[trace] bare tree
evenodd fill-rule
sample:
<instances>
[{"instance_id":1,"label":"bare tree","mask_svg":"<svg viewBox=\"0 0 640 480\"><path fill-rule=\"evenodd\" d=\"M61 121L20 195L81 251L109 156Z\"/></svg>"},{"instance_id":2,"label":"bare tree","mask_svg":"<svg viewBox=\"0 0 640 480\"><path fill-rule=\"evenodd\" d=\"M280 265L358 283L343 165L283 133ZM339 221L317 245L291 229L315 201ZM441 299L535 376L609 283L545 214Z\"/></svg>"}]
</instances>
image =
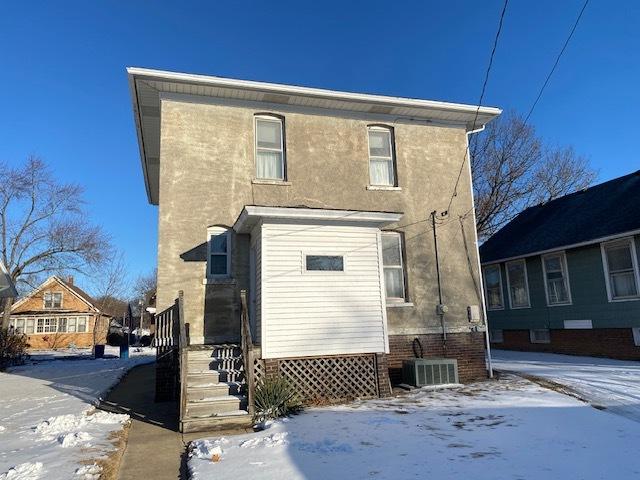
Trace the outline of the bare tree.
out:
<instances>
[{"instance_id":1,"label":"bare tree","mask_svg":"<svg viewBox=\"0 0 640 480\"><path fill-rule=\"evenodd\" d=\"M14 283L33 287L44 275L56 272L75 272L84 273L108 257L111 247L109 238L100 227L91 223L84 214L83 189L75 184L61 183L55 180L49 167L39 158L32 156L22 165L16 168L0 163L0 253ZM7 327L13 299L6 299L4 305L3 326Z\"/></svg>"},{"instance_id":2,"label":"bare tree","mask_svg":"<svg viewBox=\"0 0 640 480\"><path fill-rule=\"evenodd\" d=\"M157 287L157 268L150 272L139 276L134 283L132 304L134 307L138 307L142 306L142 308L136 308L134 313L140 316L140 328L144 327L145 322L144 320L145 316L144 305L149 305L151 297L156 291ZM142 305L140 304L140 300L142 300ZM146 319L150 321L150 317Z\"/></svg>"},{"instance_id":3,"label":"bare tree","mask_svg":"<svg viewBox=\"0 0 640 480\"><path fill-rule=\"evenodd\" d=\"M471 166L473 174L478 236L482 240L493 234L522 211L528 207L542 203L589 186L597 176L584 157L578 156L572 148L545 145L533 126L525 124L521 116L512 112L504 115L488 125L485 131L473 138L471 146L472 156Z\"/></svg>"}]
</instances>

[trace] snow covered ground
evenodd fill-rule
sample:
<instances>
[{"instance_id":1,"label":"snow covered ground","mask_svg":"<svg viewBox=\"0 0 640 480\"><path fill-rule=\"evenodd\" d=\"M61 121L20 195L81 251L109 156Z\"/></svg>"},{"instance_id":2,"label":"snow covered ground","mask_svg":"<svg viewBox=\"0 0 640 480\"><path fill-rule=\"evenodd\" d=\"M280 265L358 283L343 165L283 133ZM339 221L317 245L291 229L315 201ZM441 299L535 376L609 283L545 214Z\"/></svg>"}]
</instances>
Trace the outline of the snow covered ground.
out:
<instances>
[{"instance_id":1,"label":"snow covered ground","mask_svg":"<svg viewBox=\"0 0 640 480\"><path fill-rule=\"evenodd\" d=\"M609 411L640 422L640 362L624 361L591 357L582 357L544 353L491 350L495 369L521 373L546 379L569 387L594 406L605 407Z\"/></svg>"},{"instance_id":2,"label":"snow covered ground","mask_svg":"<svg viewBox=\"0 0 640 480\"><path fill-rule=\"evenodd\" d=\"M197 480L227 478L276 479L408 479L412 478L493 480L614 479L640 478L640 458L637 454L640 432L635 422L593 408L575 399L544 388L513 375L506 375L500 380L474 384L450 390L420 390L393 399L367 401L345 406L310 409L287 420L275 422L262 432L235 436L204 439L193 442L189 466L192 477Z\"/></svg>"},{"instance_id":3,"label":"snow covered ground","mask_svg":"<svg viewBox=\"0 0 640 480\"><path fill-rule=\"evenodd\" d=\"M30 480L43 479L52 480L89 479L98 478L101 469L92 462L114 448L109 440L110 434L121 429L129 416L93 410L93 402L118 381L133 366L152 361L156 358L154 349L147 348L137 352L131 351L131 357L127 360L112 358L97 360L86 358L63 360L58 357L64 357L62 352L42 354L44 358L59 358L51 361L32 361L25 365L0 372L0 480Z\"/></svg>"}]
</instances>

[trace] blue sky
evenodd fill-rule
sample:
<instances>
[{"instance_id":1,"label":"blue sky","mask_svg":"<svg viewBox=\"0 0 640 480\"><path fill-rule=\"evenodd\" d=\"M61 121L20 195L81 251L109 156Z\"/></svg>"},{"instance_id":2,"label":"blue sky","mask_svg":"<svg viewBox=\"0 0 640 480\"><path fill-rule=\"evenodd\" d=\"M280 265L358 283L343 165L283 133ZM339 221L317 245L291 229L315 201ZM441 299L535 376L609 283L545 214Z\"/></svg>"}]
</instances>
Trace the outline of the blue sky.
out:
<instances>
[{"instance_id":1,"label":"blue sky","mask_svg":"<svg viewBox=\"0 0 640 480\"><path fill-rule=\"evenodd\" d=\"M157 209L147 204L141 172L125 69L128 65L355 91L471 103L476 103L503 1L476 1L354 2L340 1L306 2L224 1L124 1L30 2L5 2L0 9L0 159L14 165L33 153L47 159L59 177L85 185L89 213L111 233L117 245L124 250L132 277L152 269L156 259ZM603 181L638 169L636 116L640 108L640 2L592 0L565 55L531 120L548 142L571 145L590 159ZM511 0L484 103L507 109L528 111L582 4L582 0L536 1Z\"/></svg>"}]
</instances>

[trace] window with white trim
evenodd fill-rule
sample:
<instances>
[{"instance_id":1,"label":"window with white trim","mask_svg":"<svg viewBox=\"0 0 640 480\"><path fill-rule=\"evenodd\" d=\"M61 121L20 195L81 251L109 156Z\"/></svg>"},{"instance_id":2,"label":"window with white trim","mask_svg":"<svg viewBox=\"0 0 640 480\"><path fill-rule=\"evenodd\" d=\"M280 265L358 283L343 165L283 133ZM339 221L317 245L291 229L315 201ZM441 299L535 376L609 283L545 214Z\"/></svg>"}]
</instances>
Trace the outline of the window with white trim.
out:
<instances>
[{"instance_id":1,"label":"window with white trim","mask_svg":"<svg viewBox=\"0 0 640 480\"><path fill-rule=\"evenodd\" d=\"M640 328L638 327L634 327L633 329L632 327L632 332L635 346L640 346Z\"/></svg>"},{"instance_id":2,"label":"window with white trim","mask_svg":"<svg viewBox=\"0 0 640 480\"><path fill-rule=\"evenodd\" d=\"M525 308L530 307L526 263L524 259L506 263L507 280L510 304L511 309L520 308Z\"/></svg>"},{"instance_id":3,"label":"window with white trim","mask_svg":"<svg viewBox=\"0 0 640 480\"><path fill-rule=\"evenodd\" d=\"M80 333L86 333L87 331L87 323L88 325L87 317L78 317L77 320L77 332Z\"/></svg>"},{"instance_id":4,"label":"window with white trim","mask_svg":"<svg viewBox=\"0 0 640 480\"><path fill-rule=\"evenodd\" d=\"M610 300L616 300L635 299L640 296L638 288L640 275L638 273L638 266L634 242L633 238L628 238L602 244L602 249L607 285L607 289Z\"/></svg>"},{"instance_id":5,"label":"window with white trim","mask_svg":"<svg viewBox=\"0 0 640 480\"><path fill-rule=\"evenodd\" d=\"M230 230L224 227L215 226L217 227L211 227L207 230L208 236L207 278L212 279L221 278L230 276L231 264L231 237Z\"/></svg>"},{"instance_id":6,"label":"window with white trim","mask_svg":"<svg viewBox=\"0 0 640 480\"><path fill-rule=\"evenodd\" d=\"M385 232L381 233L383 265L386 295L387 300L391 301L404 302L406 299L405 278L403 262L403 245L402 234L398 232Z\"/></svg>"},{"instance_id":7,"label":"window with white trim","mask_svg":"<svg viewBox=\"0 0 640 480\"><path fill-rule=\"evenodd\" d=\"M490 329L489 332L489 338L491 343L502 343L504 342L503 331L504 330L498 329Z\"/></svg>"},{"instance_id":8,"label":"window with white trim","mask_svg":"<svg viewBox=\"0 0 640 480\"><path fill-rule=\"evenodd\" d=\"M487 303L487 309L492 310L499 310L504 308L503 289L502 284L501 269L499 264L489 265L484 267L484 279L485 295Z\"/></svg>"},{"instance_id":9,"label":"window with white trim","mask_svg":"<svg viewBox=\"0 0 640 480\"><path fill-rule=\"evenodd\" d=\"M44 292L44 308L62 308L62 292Z\"/></svg>"},{"instance_id":10,"label":"window with white trim","mask_svg":"<svg viewBox=\"0 0 640 480\"><path fill-rule=\"evenodd\" d=\"M255 144L256 166L256 178L268 180L285 180L285 171L284 124L282 119L275 116L259 115L255 117Z\"/></svg>"},{"instance_id":11,"label":"window with white trim","mask_svg":"<svg viewBox=\"0 0 640 480\"><path fill-rule=\"evenodd\" d=\"M542 343L546 344L550 343L550 329L531 329L530 332L530 343Z\"/></svg>"},{"instance_id":12,"label":"window with white trim","mask_svg":"<svg viewBox=\"0 0 640 480\"><path fill-rule=\"evenodd\" d=\"M369 155L370 177L370 185L375 186L396 186L396 178L394 152L394 140L393 131L390 127L374 126L368 126L368 133Z\"/></svg>"},{"instance_id":13,"label":"window with white trim","mask_svg":"<svg viewBox=\"0 0 640 480\"><path fill-rule=\"evenodd\" d=\"M547 254L542 257L546 296L548 305L556 305L571 304L571 298L565 252Z\"/></svg>"},{"instance_id":14,"label":"window with white trim","mask_svg":"<svg viewBox=\"0 0 640 480\"><path fill-rule=\"evenodd\" d=\"M25 333L28 334L34 334L35 332L35 319L31 318L27 318L29 319L26 319L26 324Z\"/></svg>"}]
</instances>

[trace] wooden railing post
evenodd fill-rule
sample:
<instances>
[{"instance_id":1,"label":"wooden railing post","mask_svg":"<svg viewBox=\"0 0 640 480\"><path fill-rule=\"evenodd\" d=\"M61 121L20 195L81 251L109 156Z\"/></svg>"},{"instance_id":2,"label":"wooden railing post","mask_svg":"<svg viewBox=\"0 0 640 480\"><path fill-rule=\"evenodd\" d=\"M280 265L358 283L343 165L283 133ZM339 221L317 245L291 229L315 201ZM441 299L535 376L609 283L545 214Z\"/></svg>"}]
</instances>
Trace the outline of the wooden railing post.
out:
<instances>
[{"instance_id":1,"label":"wooden railing post","mask_svg":"<svg viewBox=\"0 0 640 480\"><path fill-rule=\"evenodd\" d=\"M245 375L245 379L247 386L247 408L250 415L254 415L254 393L255 389L254 370L254 349L249 319L247 300L247 291L244 289L240 291L241 311L241 345L244 363Z\"/></svg>"}]
</instances>

